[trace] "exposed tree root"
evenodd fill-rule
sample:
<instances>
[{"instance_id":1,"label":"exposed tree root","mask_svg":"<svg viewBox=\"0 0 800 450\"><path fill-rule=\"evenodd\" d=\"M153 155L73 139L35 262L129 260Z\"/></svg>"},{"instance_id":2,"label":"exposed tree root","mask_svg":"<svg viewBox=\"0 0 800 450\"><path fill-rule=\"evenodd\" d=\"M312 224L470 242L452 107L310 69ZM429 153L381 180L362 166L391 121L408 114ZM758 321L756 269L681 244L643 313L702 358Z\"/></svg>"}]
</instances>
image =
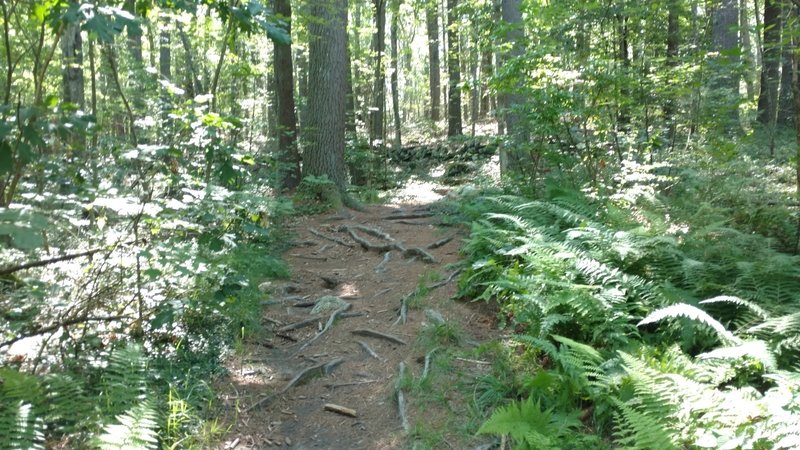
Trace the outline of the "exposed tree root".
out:
<instances>
[{"instance_id":1,"label":"exposed tree root","mask_svg":"<svg viewBox=\"0 0 800 450\"><path fill-rule=\"evenodd\" d=\"M388 334L369 329L358 329L356 330L352 330L350 333L358 335L383 339L398 344L403 345L408 344L403 340L398 337Z\"/></svg>"},{"instance_id":2,"label":"exposed tree root","mask_svg":"<svg viewBox=\"0 0 800 450\"><path fill-rule=\"evenodd\" d=\"M421 379L423 379L427 378L429 372L430 366L434 353L438 351L440 349L437 347L431 350L426 354L424 362L424 366L423 371L421 375Z\"/></svg>"},{"instance_id":3,"label":"exposed tree root","mask_svg":"<svg viewBox=\"0 0 800 450\"><path fill-rule=\"evenodd\" d=\"M382 362L386 361L378 355L368 344L362 341L356 340L355 342L359 344L370 356Z\"/></svg>"},{"instance_id":4,"label":"exposed tree root","mask_svg":"<svg viewBox=\"0 0 800 450\"><path fill-rule=\"evenodd\" d=\"M329 330L338 316L351 308L352 306L351 304L347 304L347 306L333 312L330 316L326 324L323 329L314 336L300 346L293 354L294 355L298 354L317 340Z\"/></svg>"},{"instance_id":5,"label":"exposed tree root","mask_svg":"<svg viewBox=\"0 0 800 450\"><path fill-rule=\"evenodd\" d=\"M392 250L397 250L406 258L418 257L428 263L436 264L435 257L423 249L417 247L407 248L389 235L382 231L377 229L361 225L351 226L343 225L338 228L338 231L348 233L354 241L367 251L376 251L380 253L388 252ZM357 234L356 229L370 235L387 241L387 243L381 244L375 244Z\"/></svg>"},{"instance_id":6,"label":"exposed tree root","mask_svg":"<svg viewBox=\"0 0 800 450\"><path fill-rule=\"evenodd\" d=\"M385 216L381 219L388 220L399 220L416 219L433 217L435 213L422 211L423 212L417 212L396 214Z\"/></svg>"},{"instance_id":7,"label":"exposed tree root","mask_svg":"<svg viewBox=\"0 0 800 450\"><path fill-rule=\"evenodd\" d=\"M425 248L429 249L436 249L441 247L445 245L454 239L456 235L454 234L452 235L436 241L430 244Z\"/></svg>"},{"instance_id":8,"label":"exposed tree root","mask_svg":"<svg viewBox=\"0 0 800 450\"><path fill-rule=\"evenodd\" d=\"M302 328L313 325L317 323L321 317L320 316L316 316L298 322L287 325L282 327L277 330L278 333L284 333Z\"/></svg>"},{"instance_id":9,"label":"exposed tree root","mask_svg":"<svg viewBox=\"0 0 800 450\"><path fill-rule=\"evenodd\" d=\"M407 417L405 400L403 391L400 385L405 375L405 363L401 361L399 364L399 374L397 390L397 398L398 410L401 421L402 426L405 432L410 432L410 424Z\"/></svg>"},{"instance_id":10,"label":"exposed tree root","mask_svg":"<svg viewBox=\"0 0 800 450\"><path fill-rule=\"evenodd\" d=\"M387 270L386 266L390 260L392 255L392 251L389 251L384 254L384 257L382 261L376 267L374 271L377 273L381 273L386 271Z\"/></svg>"},{"instance_id":11,"label":"exposed tree root","mask_svg":"<svg viewBox=\"0 0 800 450\"><path fill-rule=\"evenodd\" d=\"M324 234L310 227L308 231L317 236L330 241L349 248L353 248L353 245L338 238Z\"/></svg>"},{"instance_id":12,"label":"exposed tree root","mask_svg":"<svg viewBox=\"0 0 800 450\"><path fill-rule=\"evenodd\" d=\"M338 358L325 363L321 363L311 367L304 369L299 372L281 389L258 401L243 411L247 413L256 408L269 405L274 399L284 394L291 388L302 385L314 378L318 376L329 375L339 365L344 362L344 358Z\"/></svg>"}]
</instances>

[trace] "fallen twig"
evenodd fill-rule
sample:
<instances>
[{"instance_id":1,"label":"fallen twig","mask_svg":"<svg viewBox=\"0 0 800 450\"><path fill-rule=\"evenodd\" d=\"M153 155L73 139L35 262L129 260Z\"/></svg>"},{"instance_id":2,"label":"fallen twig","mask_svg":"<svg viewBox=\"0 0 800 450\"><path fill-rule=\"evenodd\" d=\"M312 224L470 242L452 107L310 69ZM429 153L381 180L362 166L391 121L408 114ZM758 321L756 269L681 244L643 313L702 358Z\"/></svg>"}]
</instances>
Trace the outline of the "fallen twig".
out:
<instances>
[{"instance_id":1,"label":"fallen twig","mask_svg":"<svg viewBox=\"0 0 800 450\"><path fill-rule=\"evenodd\" d=\"M373 330L369 329L358 329L350 331L353 334L383 339L398 344L403 345L408 344L403 340L398 337Z\"/></svg>"},{"instance_id":2,"label":"fallen twig","mask_svg":"<svg viewBox=\"0 0 800 450\"><path fill-rule=\"evenodd\" d=\"M382 361L386 361L378 355L368 344L362 341L356 340L355 342L359 344L369 355L378 360L384 362Z\"/></svg>"},{"instance_id":3,"label":"fallen twig","mask_svg":"<svg viewBox=\"0 0 800 450\"><path fill-rule=\"evenodd\" d=\"M381 380L362 380L364 381L359 381L347 382L331 384L325 384L325 388L326 387L333 389L341 387L345 387L376 383Z\"/></svg>"},{"instance_id":4,"label":"fallen twig","mask_svg":"<svg viewBox=\"0 0 800 450\"><path fill-rule=\"evenodd\" d=\"M357 417L357 413L356 410L339 405L329 403L324 405L324 409L328 411L334 412L339 414L351 417Z\"/></svg>"},{"instance_id":5,"label":"fallen twig","mask_svg":"<svg viewBox=\"0 0 800 450\"><path fill-rule=\"evenodd\" d=\"M288 255L296 258L305 259L319 261L327 261L328 257L313 256L309 255L293 254Z\"/></svg>"}]
</instances>

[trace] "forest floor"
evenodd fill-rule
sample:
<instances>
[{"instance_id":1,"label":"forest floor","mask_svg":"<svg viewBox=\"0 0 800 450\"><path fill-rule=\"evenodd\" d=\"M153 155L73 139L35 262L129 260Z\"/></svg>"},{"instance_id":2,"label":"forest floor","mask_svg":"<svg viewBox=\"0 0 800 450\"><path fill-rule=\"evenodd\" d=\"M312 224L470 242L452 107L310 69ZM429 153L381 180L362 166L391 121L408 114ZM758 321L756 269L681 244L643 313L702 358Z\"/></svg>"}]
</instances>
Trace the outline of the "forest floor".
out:
<instances>
[{"instance_id":1,"label":"forest floor","mask_svg":"<svg viewBox=\"0 0 800 450\"><path fill-rule=\"evenodd\" d=\"M289 448L296 449L366 449L433 448L489 448L487 439L473 435L483 419L478 412L470 414L474 381L492 368L475 350L496 331L496 315L482 304L452 300L456 291L458 251L467 230L445 225L429 204L440 196L423 184L400 192L394 204L369 206L363 211L347 211L302 217L289 226L295 243L283 256L293 275L291 280L268 282L260 287L271 294L263 312L264 334L246 339L228 362L231 376L218 386L221 423L229 428L218 448L229 449ZM321 306L333 295L344 303L334 302L325 309ZM400 317L403 302L408 309L405 324ZM381 247L393 247L388 258ZM370 248L356 242L363 239Z\"/></svg>"}]
</instances>

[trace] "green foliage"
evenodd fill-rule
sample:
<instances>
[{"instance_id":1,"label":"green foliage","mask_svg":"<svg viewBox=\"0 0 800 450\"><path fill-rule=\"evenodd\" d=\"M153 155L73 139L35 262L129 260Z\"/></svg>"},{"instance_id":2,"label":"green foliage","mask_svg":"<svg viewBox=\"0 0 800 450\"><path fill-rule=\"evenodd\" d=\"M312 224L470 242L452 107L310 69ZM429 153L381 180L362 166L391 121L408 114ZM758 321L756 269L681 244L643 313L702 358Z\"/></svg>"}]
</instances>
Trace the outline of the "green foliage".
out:
<instances>
[{"instance_id":1,"label":"green foliage","mask_svg":"<svg viewBox=\"0 0 800 450\"><path fill-rule=\"evenodd\" d=\"M311 214L323 212L332 209L341 209L343 206L341 195L336 185L326 176L317 177L313 176L305 176L298 187L294 197L294 201L298 212L306 214Z\"/></svg>"}]
</instances>

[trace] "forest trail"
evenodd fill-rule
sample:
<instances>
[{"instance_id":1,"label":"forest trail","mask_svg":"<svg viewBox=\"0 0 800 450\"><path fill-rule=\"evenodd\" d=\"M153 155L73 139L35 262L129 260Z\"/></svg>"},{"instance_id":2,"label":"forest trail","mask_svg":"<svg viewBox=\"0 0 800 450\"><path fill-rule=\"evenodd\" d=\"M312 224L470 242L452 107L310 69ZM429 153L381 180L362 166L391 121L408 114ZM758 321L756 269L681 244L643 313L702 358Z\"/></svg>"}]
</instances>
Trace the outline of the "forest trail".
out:
<instances>
[{"instance_id":1,"label":"forest trail","mask_svg":"<svg viewBox=\"0 0 800 450\"><path fill-rule=\"evenodd\" d=\"M458 393L448 395L436 405L421 406L408 388L397 389L400 374L401 363L409 376L420 379L431 344L420 337L441 319L446 320L444 329L458 330L462 337L452 345L472 348L489 336L495 322L494 314L472 304L450 300L456 291L457 273L450 265L458 261L458 250L467 231L439 225L441 220L427 205L412 200L405 204L370 206L364 210L304 217L290 226L295 243L283 256L291 267L292 279L261 286L272 294L263 314L264 336L248 341L228 365L232 375L219 389L226 423L233 424L219 448L232 449L284 448L299 449L392 449L409 447L407 438L417 424L440 428L447 441L459 446L481 442L470 436L457 435L447 438L453 420L468 404ZM490 370L481 361L455 360L459 373L470 378ZM318 300L333 295L347 303L333 304L321 311ZM404 393L405 420L398 406L398 390ZM365 248L359 241L366 245L392 247L387 258L385 249ZM426 286L420 295L413 295L420 286ZM400 313L408 314L404 324Z\"/></svg>"}]
</instances>

